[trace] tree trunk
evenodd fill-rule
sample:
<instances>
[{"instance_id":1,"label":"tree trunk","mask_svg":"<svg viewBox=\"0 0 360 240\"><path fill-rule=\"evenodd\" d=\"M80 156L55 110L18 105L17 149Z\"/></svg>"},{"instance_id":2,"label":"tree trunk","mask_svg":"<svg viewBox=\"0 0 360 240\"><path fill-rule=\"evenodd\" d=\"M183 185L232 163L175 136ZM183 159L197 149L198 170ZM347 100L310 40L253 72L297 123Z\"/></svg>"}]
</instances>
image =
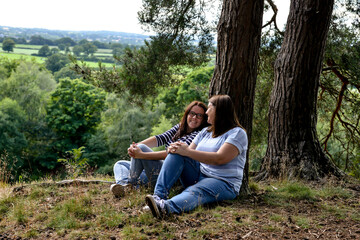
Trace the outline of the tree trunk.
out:
<instances>
[{"instance_id":1,"label":"tree trunk","mask_svg":"<svg viewBox=\"0 0 360 240\"><path fill-rule=\"evenodd\" d=\"M258 59L261 35L264 0L244 1L246 0L224 0L221 14L218 25L218 41L217 48L216 63L213 77L210 85L209 96L220 94L226 94L230 96L234 102L235 108L241 124L247 131L250 149L253 112ZM247 160L244 171L244 175L241 192L248 193L248 175L249 165ZM248 150L247 156L250 154Z\"/></svg>"},{"instance_id":2,"label":"tree trunk","mask_svg":"<svg viewBox=\"0 0 360 240\"><path fill-rule=\"evenodd\" d=\"M275 80L270 100L269 119L268 146L260 171L256 178L258 180L269 178L277 178L284 179L299 178L309 180L317 180L330 174L341 176L340 172L326 156L322 150L316 133L317 113L316 105L322 59L333 6L335 0L304 0L300 1L291 1L290 11L288 19L283 43L275 64Z\"/></svg>"}]
</instances>

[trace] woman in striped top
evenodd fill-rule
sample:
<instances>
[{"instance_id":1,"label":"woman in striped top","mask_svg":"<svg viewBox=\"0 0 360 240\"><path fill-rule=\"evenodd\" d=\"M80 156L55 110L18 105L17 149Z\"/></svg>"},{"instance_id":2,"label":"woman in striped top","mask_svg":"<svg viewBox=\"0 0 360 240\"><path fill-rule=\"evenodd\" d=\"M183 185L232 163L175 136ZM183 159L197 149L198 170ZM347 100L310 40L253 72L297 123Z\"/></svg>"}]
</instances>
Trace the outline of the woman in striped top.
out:
<instances>
[{"instance_id":1,"label":"woman in striped top","mask_svg":"<svg viewBox=\"0 0 360 240\"><path fill-rule=\"evenodd\" d=\"M238 195L242 181L248 143L247 135L245 131L239 123L234 110L233 104L229 96L225 95L217 95L209 98L208 110L205 112L208 117L208 122L211 126L202 130L194 139L190 146L179 142L173 143L168 148L169 153L165 160L157 181L154 191L154 195L148 195L145 199L154 216L160 218L167 214L187 212L192 210L198 206L208 203L233 199ZM179 177L185 187L184 191L170 199L167 199L170 189Z\"/></svg>"},{"instance_id":2,"label":"woman in striped top","mask_svg":"<svg viewBox=\"0 0 360 240\"><path fill-rule=\"evenodd\" d=\"M194 101L187 106L184 114L179 124L177 124L167 131L162 134L150 137L138 143L132 143L128 149L128 153L131 158L131 161L122 160L117 162L114 166L114 173L116 184L111 185L110 189L116 197L120 197L124 195L124 190L130 186L144 185L148 184L153 187L154 187L164 159L167 155L167 150L153 152L151 148L165 145L166 149L173 142L179 141L189 145L202 128L208 126L206 112L207 108L204 103L198 101Z\"/></svg>"}]
</instances>

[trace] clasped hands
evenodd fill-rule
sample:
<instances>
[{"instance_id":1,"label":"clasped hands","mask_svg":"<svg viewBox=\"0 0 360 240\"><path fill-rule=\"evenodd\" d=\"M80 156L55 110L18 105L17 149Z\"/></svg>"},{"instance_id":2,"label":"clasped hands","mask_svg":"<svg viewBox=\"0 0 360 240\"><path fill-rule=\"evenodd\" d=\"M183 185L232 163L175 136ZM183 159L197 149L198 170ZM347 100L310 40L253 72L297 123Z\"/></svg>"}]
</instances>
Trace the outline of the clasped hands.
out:
<instances>
[{"instance_id":1,"label":"clasped hands","mask_svg":"<svg viewBox=\"0 0 360 240\"><path fill-rule=\"evenodd\" d=\"M168 153L175 153L181 155L185 155L186 152L189 146L189 145L183 142L178 141L178 142L171 143L169 147L167 149Z\"/></svg>"},{"instance_id":2,"label":"clasped hands","mask_svg":"<svg viewBox=\"0 0 360 240\"><path fill-rule=\"evenodd\" d=\"M142 151L137 145L137 143L133 142L128 149L128 152L129 156L134 158L139 157L139 156L142 152Z\"/></svg>"}]
</instances>

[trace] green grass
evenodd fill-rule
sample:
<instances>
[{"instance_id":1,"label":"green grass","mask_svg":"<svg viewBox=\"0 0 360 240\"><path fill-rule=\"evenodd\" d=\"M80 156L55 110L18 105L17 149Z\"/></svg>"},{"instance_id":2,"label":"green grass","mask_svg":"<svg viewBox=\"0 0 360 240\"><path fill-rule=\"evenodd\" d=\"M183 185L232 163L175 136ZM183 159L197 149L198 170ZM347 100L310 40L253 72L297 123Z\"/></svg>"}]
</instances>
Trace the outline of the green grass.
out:
<instances>
[{"instance_id":1,"label":"green grass","mask_svg":"<svg viewBox=\"0 0 360 240\"><path fill-rule=\"evenodd\" d=\"M41 57L27 55L21 54L12 53L2 52L0 50L0 56L6 57L10 59L24 59L28 61L34 61L40 63L44 63L45 61L45 59Z\"/></svg>"},{"instance_id":2,"label":"green grass","mask_svg":"<svg viewBox=\"0 0 360 240\"><path fill-rule=\"evenodd\" d=\"M243 198L209 206L202 206L189 213L171 216L164 220L154 219L150 212L143 212L144 196L151 191L145 188L130 191L123 199L115 199L109 191L109 185L95 184L62 187L33 185L25 187L20 191L0 198L0 234L5 232L18 232L17 237L32 239L43 239L49 231L55 239L109 239L114 236L118 239L177 239L181 238L192 239L214 239L225 236L243 236L250 232L254 233L261 232L265 237L269 234L278 234L288 228L308 229L313 232L319 229L319 224L330 218L341 221L355 221L348 223L353 225L360 222L357 203L354 194L347 190L329 186L318 188L314 188L307 184L296 182L276 182L269 185L262 183L256 183L257 194L259 203L255 205L250 202L250 198ZM338 223L334 222L328 229L335 229ZM176 194L179 189L174 189L172 194ZM25 230L19 231L22 226L26 226ZM285 207L278 203L285 203ZM293 235L289 237L302 237Z\"/></svg>"}]
</instances>

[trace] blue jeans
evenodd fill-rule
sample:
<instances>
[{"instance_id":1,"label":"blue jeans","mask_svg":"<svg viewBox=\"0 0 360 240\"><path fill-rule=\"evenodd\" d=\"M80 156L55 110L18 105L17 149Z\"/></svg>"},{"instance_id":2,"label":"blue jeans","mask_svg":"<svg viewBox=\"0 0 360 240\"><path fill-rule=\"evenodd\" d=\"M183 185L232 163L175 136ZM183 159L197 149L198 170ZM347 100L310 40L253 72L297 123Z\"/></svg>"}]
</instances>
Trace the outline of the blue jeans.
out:
<instances>
[{"instance_id":1,"label":"blue jeans","mask_svg":"<svg viewBox=\"0 0 360 240\"><path fill-rule=\"evenodd\" d=\"M199 162L187 157L176 154L169 154L166 158L164 162L155 187L154 194L159 196L162 199L167 199L170 189L179 177L185 189L183 192L170 199L165 201L165 206L168 213L177 213L188 212L199 206L204 204L226 200L231 200L235 198L237 194L231 186L225 181L207 176L201 173Z\"/></svg>"},{"instance_id":2,"label":"blue jeans","mask_svg":"<svg viewBox=\"0 0 360 240\"><path fill-rule=\"evenodd\" d=\"M149 184L153 187L155 186L158 175L162 166L163 160L155 160L137 159L131 158L131 163L130 161L122 160L116 162L113 169L116 183L122 185L131 184L136 186ZM143 144L139 144L138 147L144 152L149 152L153 150L147 146Z\"/></svg>"}]
</instances>

